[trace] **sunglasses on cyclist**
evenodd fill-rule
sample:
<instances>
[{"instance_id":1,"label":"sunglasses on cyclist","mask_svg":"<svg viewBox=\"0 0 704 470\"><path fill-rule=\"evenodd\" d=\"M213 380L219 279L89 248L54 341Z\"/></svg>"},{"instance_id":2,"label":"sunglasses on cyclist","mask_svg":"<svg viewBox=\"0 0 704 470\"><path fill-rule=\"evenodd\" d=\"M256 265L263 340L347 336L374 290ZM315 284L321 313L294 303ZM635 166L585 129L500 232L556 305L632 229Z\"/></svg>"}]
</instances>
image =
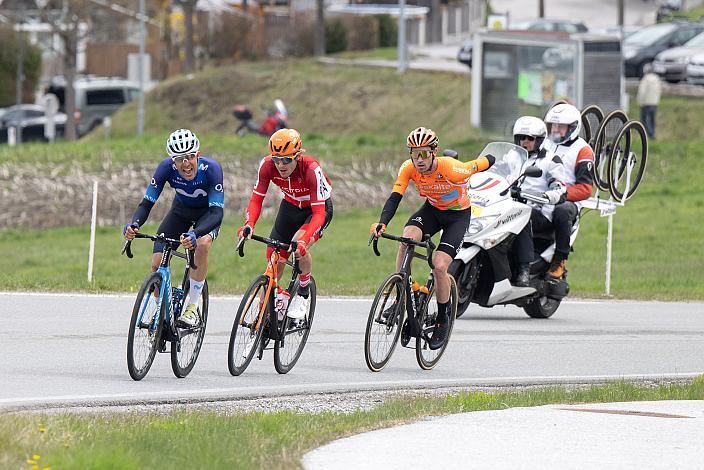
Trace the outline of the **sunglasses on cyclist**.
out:
<instances>
[{"instance_id":1,"label":"sunglasses on cyclist","mask_svg":"<svg viewBox=\"0 0 704 470\"><path fill-rule=\"evenodd\" d=\"M410 154L413 159L417 159L419 158L424 160L430 158L432 155L432 151L430 150L414 149L410 149Z\"/></svg>"},{"instance_id":2,"label":"sunglasses on cyclist","mask_svg":"<svg viewBox=\"0 0 704 470\"><path fill-rule=\"evenodd\" d=\"M294 159L294 158L286 156L280 156L272 155L271 157L275 164L290 164Z\"/></svg>"},{"instance_id":3,"label":"sunglasses on cyclist","mask_svg":"<svg viewBox=\"0 0 704 470\"><path fill-rule=\"evenodd\" d=\"M516 136L518 140L518 141L527 140L533 142L531 141L535 141L535 137L530 135L518 135Z\"/></svg>"},{"instance_id":4,"label":"sunglasses on cyclist","mask_svg":"<svg viewBox=\"0 0 704 470\"><path fill-rule=\"evenodd\" d=\"M197 158L197 154L193 154L189 155L186 155L182 156L172 157L172 161L176 164L178 165L182 164L188 160L193 160Z\"/></svg>"}]
</instances>

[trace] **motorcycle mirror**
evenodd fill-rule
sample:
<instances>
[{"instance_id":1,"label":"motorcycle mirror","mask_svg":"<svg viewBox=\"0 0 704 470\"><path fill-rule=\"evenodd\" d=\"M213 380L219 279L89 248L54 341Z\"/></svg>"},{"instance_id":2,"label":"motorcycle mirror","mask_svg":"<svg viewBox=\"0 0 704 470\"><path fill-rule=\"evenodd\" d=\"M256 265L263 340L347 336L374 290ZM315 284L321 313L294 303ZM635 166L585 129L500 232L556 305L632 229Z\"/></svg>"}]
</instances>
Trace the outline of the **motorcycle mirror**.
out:
<instances>
[{"instance_id":1,"label":"motorcycle mirror","mask_svg":"<svg viewBox=\"0 0 704 470\"><path fill-rule=\"evenodd\" d=\"M457 159L458 157L458 152L454 150L450 149L444 149L442 153L443 156L451 157Z\"/></svg>"},{"instance_id":2,"label":"motorcycle mirror","mask_svg":"<svg viewBox=\"0 0 704 470\"><path fill-rule=\"evenodd\" d=\"M542 176L543 172L542 169L538 168L534 166L530 166L525 170L524 175L528 177L538 177Z\"/></svg>"}]
</instances>

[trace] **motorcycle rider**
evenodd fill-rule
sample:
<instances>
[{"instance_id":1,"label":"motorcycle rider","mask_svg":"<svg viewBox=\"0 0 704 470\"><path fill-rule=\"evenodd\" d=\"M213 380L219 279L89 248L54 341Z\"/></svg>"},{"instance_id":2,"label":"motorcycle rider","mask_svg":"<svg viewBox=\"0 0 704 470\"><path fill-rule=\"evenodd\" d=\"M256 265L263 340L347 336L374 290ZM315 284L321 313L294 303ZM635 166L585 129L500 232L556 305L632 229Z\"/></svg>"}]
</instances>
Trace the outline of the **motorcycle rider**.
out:
<instances>
[{"instance_id":1,"label":"motorcycle rider","mask_svg":"<svg viewBox=\"0 0 704 470\"><path fill-rule=\"evenodd\" d=\"M570 236L572 228L581 207L580 201L587 199L591 196L593 183L592 174L594 158L593 150L587 142L579 136L582 124L581 114L577 108L570 104L564 103L555 106L549 110L545 118L548 135L547 145L562 161L565 169L566 201L560 203L555 206L552 218L552 225L555 231L555 252L547 275L556 279L562 278L565 272L565 262L568 258L570 249ZM538 232L542 227L534 224L533 229Z\"/></svg>"},{"instance_id":2,"label":"motorcycle rider","mask_svg":"<svg viewBox=\"0 0 704 470\"><path fill-rule=\"evenodd\" d=\"M379 220L371 225L371 234L378 238L386 229L387 225L393 217L411 180L414 182L421 197L427 198L423 206L410 217L405 226L402 236L420 241L424 234L433 235L442 229L443 232L438 247L433 256L433 274L436 281L438 314L432 336L429 342L430 349L438 349L445 343L450 327L448 312L450 297L450 282L447 271L460 246L470 221L470 202L467 192L467 182L472 174L488 169L494 162L494 157L489 155L467 162L462 162L451 157L437 157L438 147L438 138L433 130L423 127L418 127L409 134L406 143L411 157L401 165L391 193L382 210ZM401 243L397 254L396 269L400 270L407 247Z\"/></svg>"},{"instance_id":3,"label":"motorcycle rider","mask_svg":"<svg viewBox=\"0 0 704 470\"><path fill-rule=\"evenodd\" d=\"M555 204L564 201L566 191L565 178L565 170L561 158L543 146L547 133L546 125L541 119L531 116L521 116L515 123L513 129L513 136L515 144L524 148L528 153L529 157L521 169L521 175L530 165L542 169L542 176L525 178L519 189L536 193L540 193L549 200L549 204L539 204L527 201L532 208L530 221L514 240L512 248L514 259L518 268L512 285L520 287L529 287L530 265L534 257L533 232L532 226L545 227L553 225L553 215Z\"/></svg>"}]
</instances>

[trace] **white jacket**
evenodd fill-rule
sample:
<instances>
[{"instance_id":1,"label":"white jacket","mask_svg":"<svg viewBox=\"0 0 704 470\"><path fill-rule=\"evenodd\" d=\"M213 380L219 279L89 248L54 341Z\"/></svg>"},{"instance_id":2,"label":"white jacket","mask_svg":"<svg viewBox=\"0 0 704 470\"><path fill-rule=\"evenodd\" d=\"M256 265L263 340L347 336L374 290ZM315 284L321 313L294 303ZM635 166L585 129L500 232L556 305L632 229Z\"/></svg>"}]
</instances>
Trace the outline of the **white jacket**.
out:
<instances>
[{"instance_id":1,"label":"white jacket","mask_svg":"<svg viewBox=\"0 0 704 470\"><path fill-rule=\"evenodd\" d=\"M651 72L645 74L639 83L637 97L637 102L639 106L656 106L659 104L662 88L660 79L657 74Z\"/></svg>"},{"instance_id":2,"label":"white jacket","mask_svg":"<svg viewBox=\"0 0 704 470\"><path fill-rule=\"evenodd\" d=\"M521 186L521 190L540 193L554 192L557 197L558 197L566 192L565 177L566 179L565 168L561 159L548 149L544 148L537 152L532 153L522 166L521 171L522 174L529 166L534 166L542 170L542 176L538 177L526 177ZM552 214L554 210L554 204L539 204L528 201L528 204L535 208L540 210L547 219L552 221Z\"/></svg>"}]
</instances>

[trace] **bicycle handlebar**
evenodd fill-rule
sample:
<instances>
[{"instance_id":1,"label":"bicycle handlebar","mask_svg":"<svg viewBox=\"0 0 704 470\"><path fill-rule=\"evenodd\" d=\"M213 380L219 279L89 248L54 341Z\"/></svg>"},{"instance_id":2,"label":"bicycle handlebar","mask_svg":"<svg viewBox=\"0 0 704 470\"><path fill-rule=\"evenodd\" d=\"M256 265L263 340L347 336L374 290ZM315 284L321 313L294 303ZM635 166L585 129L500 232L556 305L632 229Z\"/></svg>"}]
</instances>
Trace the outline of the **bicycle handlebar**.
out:
<instances>
[{"instance_id":1,"label":"bicycle handlebar","mask_svg":"<svg viewBox=\"0 0 704 470\"><path fill-rule=\"evenodd\" d=\"M166 237L162 234L158 235L153 235L140 233L136 233L134 238L142 238L166 244L176 245L180 245L180 240ZM194 257L194 250L185 250L185 255L173 249L172 254L186 260L188 265L192 269L197 269ZM133 258L133 254L131 250L131 246L132 240L125 240L121 254L126 254L129 259Z\"/></svg>"},{"instance_id":2,"label":"bicycle handlebar","mask_svg":"<svg viewBox=\"0 0 704 470\"><path fill-rule=\"evenodd\" d=\"M289 244L268 237L264 237L253 234L249 237L253 240L258 241L272 247L277 250L296 251L297 247L297 242L293 241ZM236 248L240 257L244 257L244 245L248 238L244 237L239 239Z\"/></svg>"},{"instance_id":3,"label":"bicycle handlebar","mask_svg":"<svg viewBox=\"0 0 704 470\"><path fill-rule=\"evenodd\" d=\"M436 246L432 241L430 235L425 234L422 241L417 241L411 238L393 236L382 232L379 237L388 239L409 245L411 245L426 248L427 252L427 262L431 269L435 269L432 260L432 254L436 247ZM373 247L374 252L377 257L381 255L378 249L378 242L379 238L371 235L369 242Z\"/></svg>"}]
</instances>

